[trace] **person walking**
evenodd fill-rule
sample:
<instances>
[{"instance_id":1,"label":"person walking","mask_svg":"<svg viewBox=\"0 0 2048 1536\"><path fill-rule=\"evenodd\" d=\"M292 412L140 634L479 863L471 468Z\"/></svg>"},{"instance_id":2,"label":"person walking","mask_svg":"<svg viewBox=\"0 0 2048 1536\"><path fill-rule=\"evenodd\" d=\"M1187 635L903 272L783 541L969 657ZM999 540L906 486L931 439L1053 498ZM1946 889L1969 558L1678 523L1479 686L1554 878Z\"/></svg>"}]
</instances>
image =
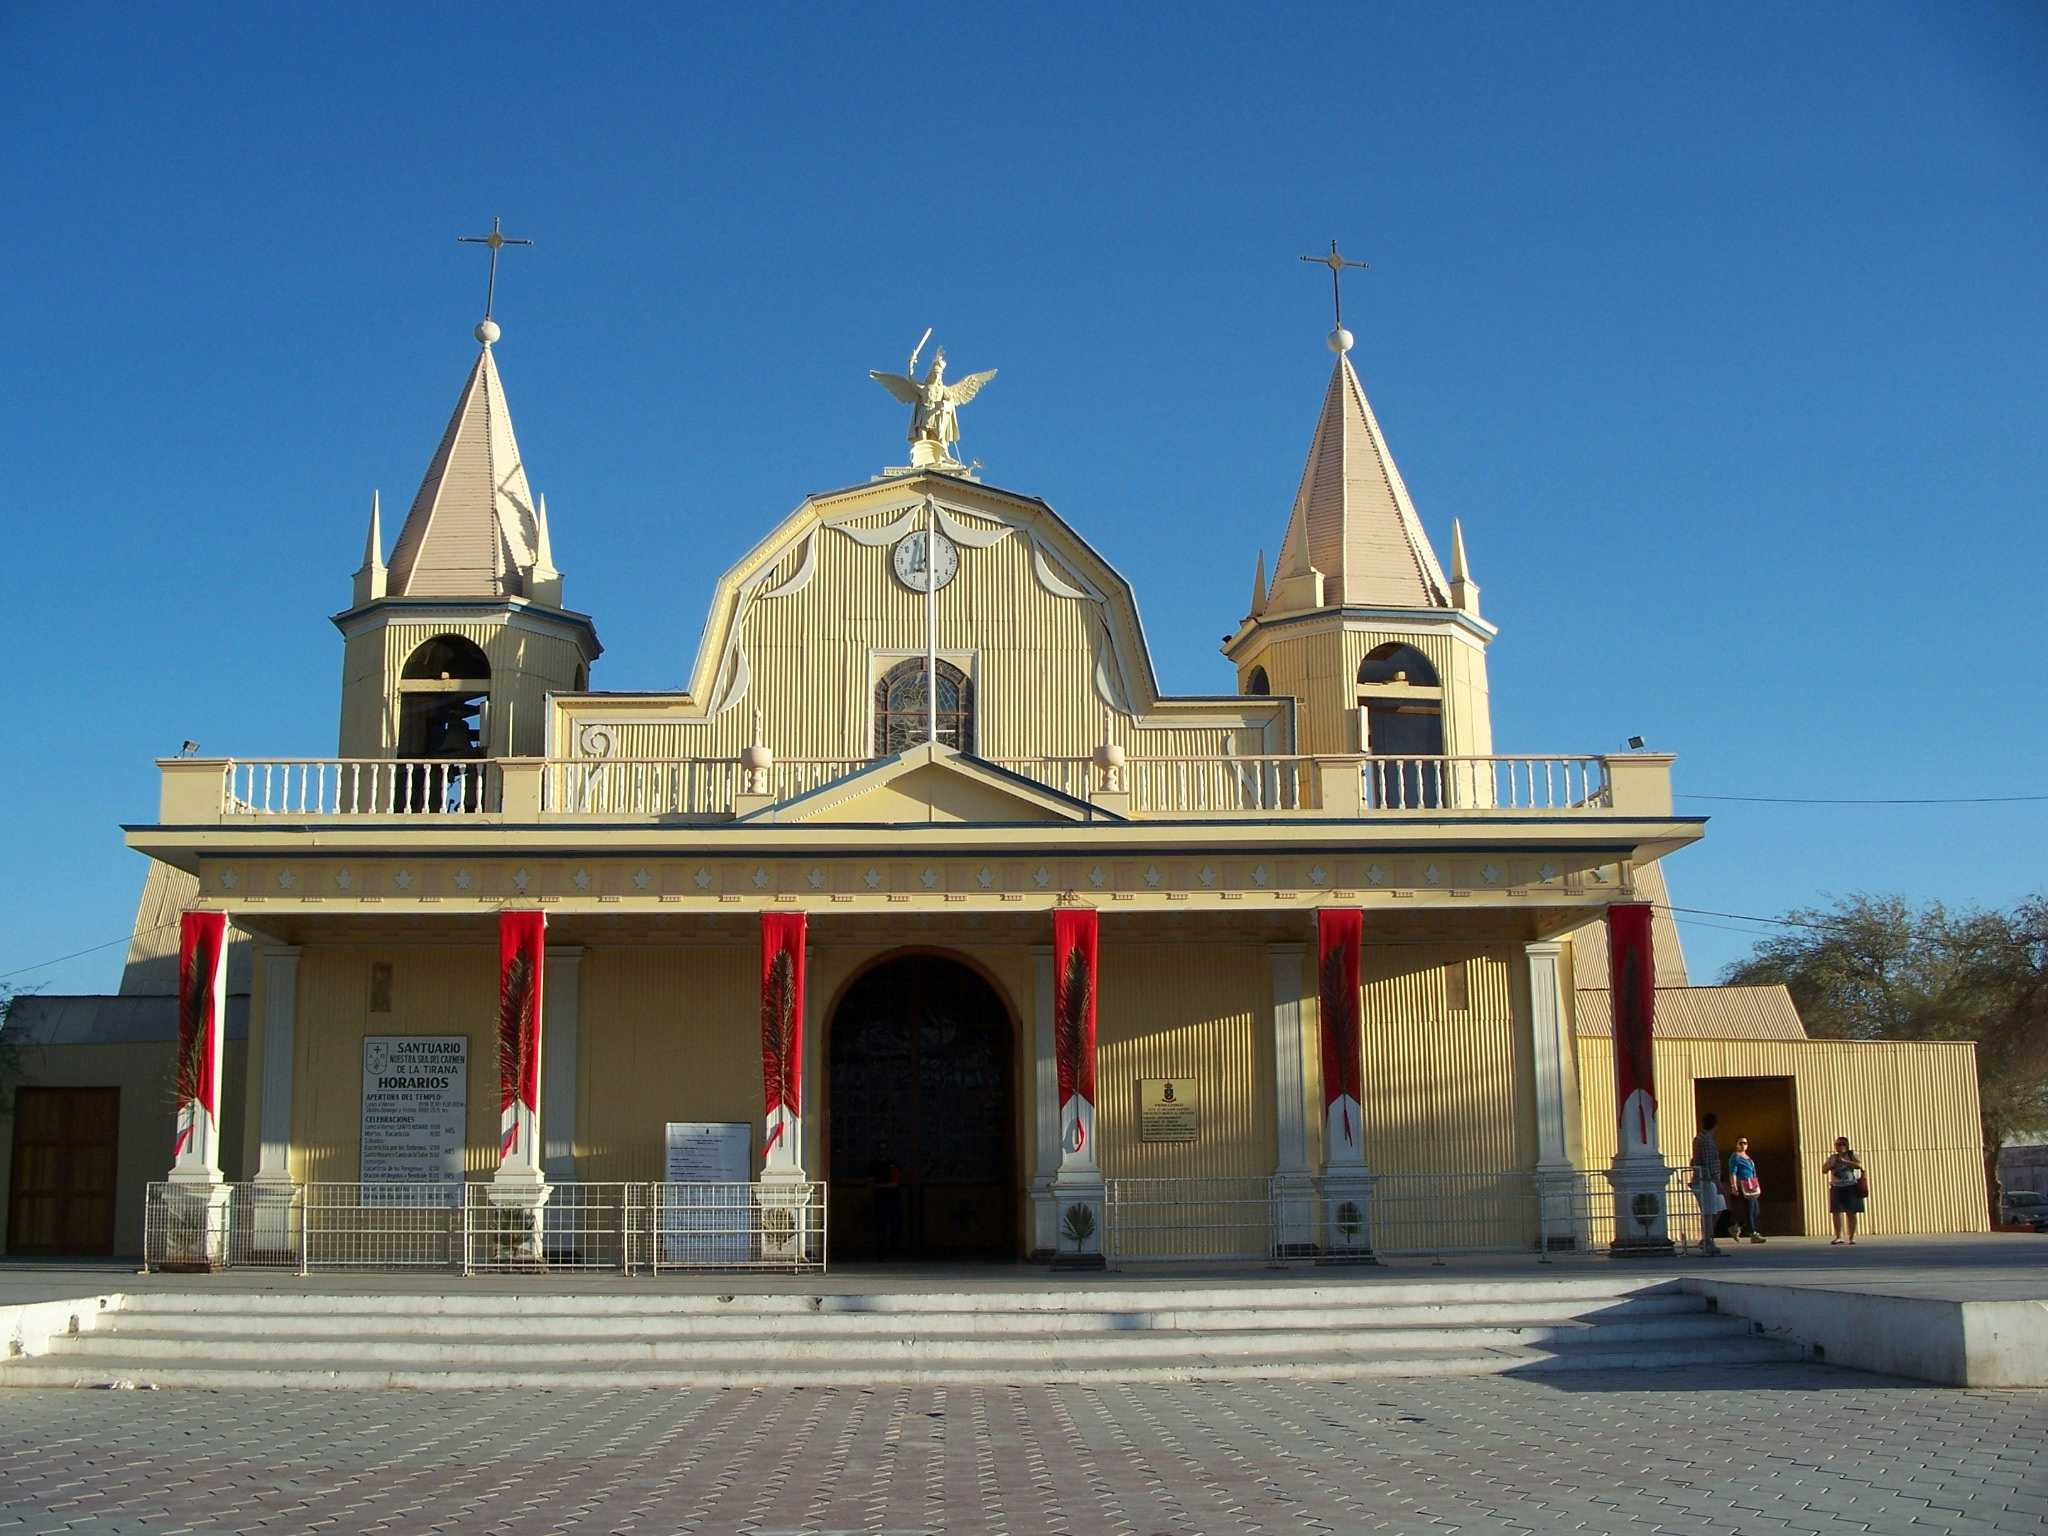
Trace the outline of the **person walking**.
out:
<instances>
[{"instance_id":1,"label":"person walking","mask_svg":"<svg viewBox=\"0 0 2048 1536\"><path fill-rule=\"evenodd\" d=\"M1714 1133L1719 1118L1713 1112L1702 1116L1699 1131L1694 1140L1690 1157L1691 1189L1699 1207L1701 1219L1701 1237L1700 1252L1705 1256L1722 1256L1723 1251L1715 1240L1715 1219L1728 1208L1721 1187L1721 1159Z\"/></svg>"},{"instance_id":2,"label":"person walking","mask_svg":"<svg viewBox=\"0 0 2048 1536\"><path fill-rule=\"evenodd\" d=\"M1855 1246L1857 1217L1864 1212L1868 1186L1864 1168L1846 1136L1837 1136L1834 1151L1824 1164L1829 1186L1829 1205L1834 1233L1831 1245L1844 1244L1846 1227L1846 1245Z\"/></svg>"},{"instance_id":3,"label":"person walking","mask_svg":"<svg viewBox=\"0 0 2048 1536\"><path fill-rule=\"evenodd\" d=\"M1765 1240L1759 1230L1759 1212L1761 1185L1756 1165L1751 1156L1749 1138L1739 1137L1729 1160L1729 1187L1733 1198L1746 1204L1748 1241L1762 1244ZM1741 1230L1739 1224L1733 1235L1740 1238Z\"/></svg>"}]
</instances>

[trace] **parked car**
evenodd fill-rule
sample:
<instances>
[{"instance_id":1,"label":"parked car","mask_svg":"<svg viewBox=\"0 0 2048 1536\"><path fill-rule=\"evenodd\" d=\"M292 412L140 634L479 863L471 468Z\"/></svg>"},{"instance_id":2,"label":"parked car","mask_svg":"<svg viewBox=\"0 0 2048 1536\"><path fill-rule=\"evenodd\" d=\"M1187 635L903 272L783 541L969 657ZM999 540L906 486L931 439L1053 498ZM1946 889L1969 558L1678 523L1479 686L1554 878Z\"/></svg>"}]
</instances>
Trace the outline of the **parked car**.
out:
<instances>
[{"instance_id":1,"label":"parked car","mask_svg":"<svg viewBox=\"0 0 2048 1536\"><path fill-rule=\"evenodd\" d=\"M2012 1190L2004 1192L2001 1205L2001 1225L2031 1227L2034 1231L2048 1233L2048 1195L2038 1191Z\"/></svg>"}]
</instances>

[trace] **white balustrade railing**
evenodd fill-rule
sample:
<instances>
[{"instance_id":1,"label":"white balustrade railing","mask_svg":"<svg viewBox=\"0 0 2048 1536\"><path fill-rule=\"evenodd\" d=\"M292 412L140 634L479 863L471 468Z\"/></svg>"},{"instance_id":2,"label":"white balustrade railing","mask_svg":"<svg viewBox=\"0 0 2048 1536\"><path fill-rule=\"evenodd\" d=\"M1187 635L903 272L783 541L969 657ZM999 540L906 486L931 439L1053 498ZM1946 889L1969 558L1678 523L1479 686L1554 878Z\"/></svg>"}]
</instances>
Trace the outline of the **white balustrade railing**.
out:
<instances>
[{"instance_id":1,"label":"white balustrade railing","mask_svg":"<svg viewBox=\"0 0 2048 1536\"><path fill-rule=\"evenodd\" d=\"M785 800L827 786L867 767L875 759L777 759L770 770L769 792L778 800Z\"/></svg>"},{"instance_id":2,"label":"white balustrade railing","mask_svg":"<svg viewBox=\"0 0 2048 1536\"><path fill-rule=\"evenodd\" d=\"M1124 768L1130 786L1133 810L1144 815L1237 815L1302 811L1317 805L1315 759L1303 756L1278 755L1274 756L1150 757L1129 759Z\"/></svg>"},{"instance_id":3,"label":"white balustrade railing","mask_svg":"<svg viewBox=\"0 0 2048 1536\"><path fill-rule=\"evenodd\" d=\"M221 812L228 816L289 816L334 817L410 814L475 814L499 809L502 775L497 759L231 759L223 765Z\"/></svg>"},{"instance_id":4,"label":"white balustrade railing","mask_svg":"<svg viewBox=\"0 0 2048 1536\"><path fill-rule=\"evenodd\" d=\"M542 810L555 815L635 818L720 816L732 812L743 772L737 759L710 758L678 759L577 758L547 760L543 771Z\"/></svg>"},{"instance_id":5,"label":"white balustrade railing","mask_svg":"<svg viewBox=\"0 0 2048 1536\"><path fill-rule=\"evenodd\" d=\"M1605 763L1597 756L1367 756L1359 759L1362 807L1366 812L1456 810L1535 811L1607 808L1610 798Z\"/></svg>"},{"instance_id":6,"label":"white balustrade railing","mask_svg":"<svg viewBox=\"0 0 2048 1536\"><path fill-rule=\"evenodd\" d=\"M720 818L732 815L744 795L785 801L836 783L875 762L869 758L789 758L752 771L736 758L405 759L228 759L222 766L220 809L222 816L327 818L496 814L506 809L507 775L519 772L517 804L530 815L535 772L542 815L615 819ZM1127 794L1132 814L1161 817L1260 817L1307 813L1345 814L1352 797L1345 777L1356 774L1361 815L1443 812L1558 813L1610 810L1615 797L1606 759L1594 755L1486 756L1311 756L1282 755L1133 757L1111 768L1087 756L991 758L996 766L1078 799Z\"/></svg>"}]
</instances>

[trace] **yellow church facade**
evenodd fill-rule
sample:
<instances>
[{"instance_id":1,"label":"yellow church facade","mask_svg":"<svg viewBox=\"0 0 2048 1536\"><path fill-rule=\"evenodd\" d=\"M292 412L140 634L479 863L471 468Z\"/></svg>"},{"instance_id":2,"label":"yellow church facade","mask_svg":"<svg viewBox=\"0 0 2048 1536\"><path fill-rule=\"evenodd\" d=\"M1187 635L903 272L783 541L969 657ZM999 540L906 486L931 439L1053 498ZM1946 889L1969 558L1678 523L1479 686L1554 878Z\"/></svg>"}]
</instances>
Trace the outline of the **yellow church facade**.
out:
<instances>
[{"instance_id":1,"label":"yellow church facade","mask_svg":"<svg viewBox=\"0 0 2048 1536\"><path fill-rule=\"evenodd\" d=\"M1194 697L1162 692L1129 584L1073 524L1036 497L986 484L954 456L960 386L912 378L911 464L799 502L718 581L692 673L678 691L615 693L593 686L597 625L566 603L546 506L530 496L488 321L453 415L389 555L376 509L341 631L340 742L334 757L166 759L158 818L125 833L185 894L177 1060L198 1062L156 1164L167 1198L226 1214L232 1187L273 1203L255 1248L303 1260L309 1190L373 1207L367 1184L425 1155L548 1250L544 1211L675 1185L679 1138L723 1129L756 1212L790 1201L806 1233L760 1258L919 1258L1345 1258L1464 1247L1660 1249L1687 1219L1669 1164L1683 1162L1705 1080L1784 1143L1783 1181L1811 1183L1818 1126L1853 1109L1873 1062L1828 1065L1783 1008L1687 985L1658 866L1706 830L1674 809L1668 755L1495 752L1485 662L1493 640L1458 530L1441 567L1352 365L1343 331L1277 555L1226 643L1235 690ZM1871 1169L1913 1230L1981 1230L1982 1198L1962 1175L1975 1140L1974 1080L1966 1046L1885 1058L1896 1087L1938 1106L1923 1143ZM206 1078L207 1018L225 1019L224 964L210 944L248 954L247 1059ZM462 1059L460 1102L405 1103L406 1043ZM1781 1212L1785 1230L1825 1230L1825 1203L1808 1190ZM1747 1007L1773 1015L1707 1047Z\"/></svg>"}]
</instances>

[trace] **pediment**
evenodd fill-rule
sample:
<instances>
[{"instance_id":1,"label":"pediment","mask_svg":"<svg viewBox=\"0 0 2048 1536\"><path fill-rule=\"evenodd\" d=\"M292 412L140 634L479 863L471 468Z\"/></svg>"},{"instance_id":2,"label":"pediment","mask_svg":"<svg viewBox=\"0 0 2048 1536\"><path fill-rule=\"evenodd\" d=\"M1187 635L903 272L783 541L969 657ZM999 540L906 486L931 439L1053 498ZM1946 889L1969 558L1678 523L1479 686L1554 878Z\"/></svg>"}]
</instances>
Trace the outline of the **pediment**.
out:
<instances>
[{"instance_id":1,"label":"pediment","mask_svg":"<svg viewBox=\"0 0 2048 1536\"><path fill-rule=\"evenodd\" d=\"M988 824L993 825L1076 823L1122 819L1081 800L944 745L923 744L869 765L837 781L749 814L742 821L844 825Z\"/></svg>"}]
</instances>

